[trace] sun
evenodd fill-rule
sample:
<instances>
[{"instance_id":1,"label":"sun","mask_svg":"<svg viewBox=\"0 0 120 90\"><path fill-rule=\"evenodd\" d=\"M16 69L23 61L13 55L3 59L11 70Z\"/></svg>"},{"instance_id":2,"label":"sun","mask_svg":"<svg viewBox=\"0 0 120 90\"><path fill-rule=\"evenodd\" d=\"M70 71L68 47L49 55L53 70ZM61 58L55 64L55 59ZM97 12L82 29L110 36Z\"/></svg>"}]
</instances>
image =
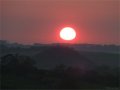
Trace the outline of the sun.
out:
<instances>
[{"instance_id":1,"label":"sun","mask_svg":"<svg viewBox=\"0 0 120 90\"><path fill-rule=\"evenodd\" d=\"M70 27L67 27L63 28L60 32L60 38L64 40L70 40L68 41L75 39L76 35L76 33L74 29Z\"/></svg>"}]
</instances>

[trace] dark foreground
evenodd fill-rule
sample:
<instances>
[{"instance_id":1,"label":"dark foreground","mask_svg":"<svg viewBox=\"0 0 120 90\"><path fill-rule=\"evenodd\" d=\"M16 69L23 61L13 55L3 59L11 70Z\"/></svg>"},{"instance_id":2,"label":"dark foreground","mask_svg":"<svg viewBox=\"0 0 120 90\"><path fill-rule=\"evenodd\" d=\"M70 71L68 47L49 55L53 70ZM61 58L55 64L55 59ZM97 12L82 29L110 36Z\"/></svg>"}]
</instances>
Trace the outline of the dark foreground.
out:
<instances>
[{"instance_id":1,"label":"dark foreground","mask_svg":"<svg viewBox=\"0 0 120 90\"><path fill-rule=\"evenodd\" d=\"M113 68L112 68L105 66L95 66L94 63L90 62L89 63L89 59L85 58L75 51L68 48L50 48L42 53L36 55L36 58L39 58L40 60L38 65L41 65L47 63L48 67L49 66L49 62L53 62L54 65L55 61L56 60L63 61L67 61L65 63L60 63L53 68L48 69L42 68L37 68L36 65L37 62L29 56L17 54L8 54L1 57L1 72L0 76L1 82L1 89L112 89L118 89L119 87L119 67ZM69 61L71 66L65 64L68 60L68 63ZM77 62L79 64L77 64L73 62ZM72 65L73 63L73 67Z\"/></svg>"}]
</instances>

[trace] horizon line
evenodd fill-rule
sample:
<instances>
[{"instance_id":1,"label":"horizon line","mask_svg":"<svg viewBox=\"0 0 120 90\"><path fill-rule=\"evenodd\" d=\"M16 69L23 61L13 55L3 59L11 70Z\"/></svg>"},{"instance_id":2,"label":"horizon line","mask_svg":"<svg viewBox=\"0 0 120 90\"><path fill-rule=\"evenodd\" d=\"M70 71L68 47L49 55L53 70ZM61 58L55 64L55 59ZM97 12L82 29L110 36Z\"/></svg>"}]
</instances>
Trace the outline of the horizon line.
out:
<instances>
[{"instance_id":1,"label":"horizon line","mask_svg":"<svg viewBox=\"0 0 120 90\"><path fill-rule=\"evenodd\" d=\"M34 42L32 43L21 43L16 41L2 40L0 38L0 42L5 42L10 44L14 44L14 43L18 44L27 45L33 45L37 44L40 45L38 44L45 45L50 45L54 44L52 45L57 44L63 44L76 45L84 45L82 44L89 45L104 45L102 46L107 45L111 45L120 46L120 44L111 44L113 43L109 44L97 43L63 43L59 42L47 43Z\"/></svg>"}]
</instances>

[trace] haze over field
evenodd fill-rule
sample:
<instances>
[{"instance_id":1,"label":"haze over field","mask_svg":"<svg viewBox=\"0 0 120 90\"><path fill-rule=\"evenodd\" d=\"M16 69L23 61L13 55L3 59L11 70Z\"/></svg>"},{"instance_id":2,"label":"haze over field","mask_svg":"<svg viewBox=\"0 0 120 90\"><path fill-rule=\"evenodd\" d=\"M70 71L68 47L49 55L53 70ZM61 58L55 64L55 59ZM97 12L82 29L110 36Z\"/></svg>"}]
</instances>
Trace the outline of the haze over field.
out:
<instances>
[{"instance_id":1,"label":"haze over field","mask_svg":"<svg viewBox=\"0 0 120 90\"><path fill-rule=\"evenodd\" d=\"M41 44L37 43L32 45L26 45L15 43L10 43L6 41L1 41L0 44L2 48L1 47L1 51L2 51L0 56L3 56L9 54L20 54L29 56L35 60L36 60L38 65L36 66L39 68L52 68L56 66L57 65L63 64L68 65L74 66L73 64L75 63L76 67L78 62L79 64L80 62L78 61L82 58L86 63L86 59L89 62L94 63L95 66L109 66L111 68L120 66L119 63L120 58L119 57L120 54L119 53L120 46L118 45L106 45L88 44L69 44L63 43L63 44L58 43L54 44ZM80 65L78 64L78 68ZM62 59L59 58L61 57Z\"/></svg>"}]
</instances>

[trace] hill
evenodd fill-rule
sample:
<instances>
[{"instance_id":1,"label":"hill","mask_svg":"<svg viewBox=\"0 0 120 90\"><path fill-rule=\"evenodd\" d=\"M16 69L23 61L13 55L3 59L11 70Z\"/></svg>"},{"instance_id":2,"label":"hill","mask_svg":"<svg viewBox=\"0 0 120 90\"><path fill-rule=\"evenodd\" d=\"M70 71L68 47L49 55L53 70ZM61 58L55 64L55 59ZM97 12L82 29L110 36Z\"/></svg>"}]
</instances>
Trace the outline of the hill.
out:
<instances>
[{"instance_id":1,"label":"hill","mask_svg":"<svg viewBox=\"0 0 120 90\"><path fill-rule=\"evenodd\" d=\"M93 62L84 56L80 54L80 53L73 49L65 46L52 46L50 47L42 52L41 52L34 56L34 57L37 62L37 66L40 68L53 68L57 65L63 64L65 65L74 67L78 67L82 69L86 69L90 68L89 69L94 67L95 65Z\"/></svg>"}]
</instances>

